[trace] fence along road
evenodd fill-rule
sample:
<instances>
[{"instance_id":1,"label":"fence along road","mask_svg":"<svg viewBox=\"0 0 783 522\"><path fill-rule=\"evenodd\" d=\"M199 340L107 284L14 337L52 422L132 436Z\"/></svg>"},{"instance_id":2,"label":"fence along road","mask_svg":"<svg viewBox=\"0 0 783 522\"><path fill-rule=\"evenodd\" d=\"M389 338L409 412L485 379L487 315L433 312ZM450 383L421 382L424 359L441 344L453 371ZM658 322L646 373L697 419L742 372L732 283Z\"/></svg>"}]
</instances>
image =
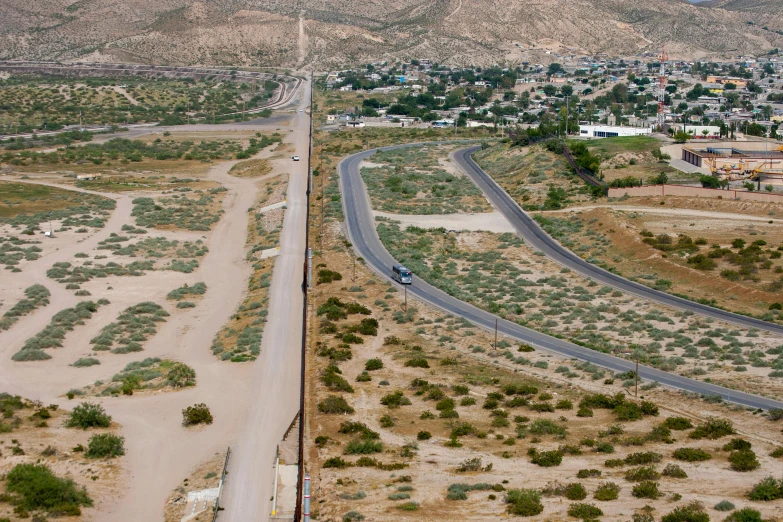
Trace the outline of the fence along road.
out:
<instances>
[{"instance_id":1,"label":"fence along road","mask_svg":"<svg viewBox=\"0 0 783 522\"><path fill-rule=\"evenodd\" d=\"M454 154L456 162L481 190L495 208L504 215L520 236L532 247L540 251L553 261L584 276L617 289L663 305L691 312L747 328L755 328L777 334L783 335L783 326L762 320L730 312L665 293L632 281L591 264L564 247L556 240L550 236L472 159L471 155L480 148L478 146L457 150Z\"/></svg>"},{"instance_id":2,"label":"fence along road","mask_svg":"<svg viewBox=\"0 0 783 522\"><path fill-rule=\"evenodd\" d=\"M455 316L462 317L480 327L491 330L497 325L500 334L545 350L589 362L617 372L634 371L634 362L599 352L535 331L499 317L455 298L419 279L414 275L413 284L409 286L408 293L417 298ZM391 267L397 262L382 245L377 234L368 193L359 172L360 164L378 150L389 150L421 144L410 144L370 150L349 156L343 159L338 166L339 181L345 215L345 223L348 236L358 254L364 259L367 265L383 277L391 281ZM753 408L783 408L783 402L733 390L673 374L639 364L639 377L685 391L721 397L725 400Z\"/></svg>"}]
</instances>

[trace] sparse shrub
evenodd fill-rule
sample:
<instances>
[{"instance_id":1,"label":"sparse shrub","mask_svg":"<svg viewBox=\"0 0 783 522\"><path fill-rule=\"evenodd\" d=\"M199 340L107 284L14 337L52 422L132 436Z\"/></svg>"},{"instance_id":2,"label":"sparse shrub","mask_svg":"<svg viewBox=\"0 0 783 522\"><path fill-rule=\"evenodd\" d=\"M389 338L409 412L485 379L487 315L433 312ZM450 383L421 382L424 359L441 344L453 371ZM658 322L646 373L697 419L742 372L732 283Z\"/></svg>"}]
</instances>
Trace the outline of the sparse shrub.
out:
<instances>
[{"instance_id":1,"label":"sparse shrub","mask_svg":"<svg viewBox=\"0 0 783 522\"><path fill-rule=\"evenodd\" d=\"M727 500L724 500L719 502L712 508L716 510L716 511L723 512L731 511L735 509L735 505L731 502Z\"/></svg>"},{"instance_id":2,"label":"sparse shrub","mask_svg":"<svg viewBox=\"0 0 783 522\"><path fill-rule=\"evenodd\" d=\"M324 468L333 468L342 469L350 465L340 457L333 457L326 460L323 465Z\"/></svg>"},{"instance_id":3,"label":"sparse shrub","mask_svg":"<svg viewBox=\"0 0 783 522\"><path fill-rule=\"evenodd\" d=\"M595 520L598 517L603 515L602 510L592 504L582 503L577 503L569 506L567 513L569 516L587 521Z\"/></svg>"},{"instance_id":4,"label":"sparse shrub","mask_svg":"<svg viewBox=\"0 0 783 522\"><path fill-rule=\"evenodd\" d=\"M660 474L653 467L649 466L642 466L634 468L627 471L625 476L626 480L631 481L639 482L640 481L652 481L656 480L660 478Z\"/></svg>"},{"instance_id":5,"label":"sparse shrub","mask_svg":"<svg viewBox=\"0 0 783 522\"><path fill-rule=\"evenodd\" d=\"M711 459L711 455L705 451L699 448L679 448L675 450L673 455L676 459L688 462L692 462L703 461Z\"/></svg>"},{"instance_id":6,"label":"sparse shrub","mask_svg":"<svg viewBox=\"0 0 783 522\"><path fill-rule=\"evenodd\" d=\"M430 367L428 362L426 358L422 357L418 357L407 360L404 365L407 367L426 368Z\"/></svg>"},{"instance_id":7,"label":"sparse shrub","mask_svg":"<svg viewBox=\"0 0 783 522\"><path fill-rule=\"evenodd\" d=\"M183 418L183 426L189 426L197 424L212 424L213 420L213 417L207 405L203 403L199 403L188 407L182 410Z\"/></svg>"},{"instance_id":8,"label":"sparse shrub","mask_svg":"<svg viewBox=\"0 0 783 522\"><path fill-rule=\"evenodd\" d=\"M620 490L620 486L612 482L604 482L599 485L594 494L594 499L601 501L608 501L615 500L618 498Z\"/></svg>"},{"instance_id":9,"label":"sparse shrub","mask_svg":"<svg viewBox=\"0 0 783 522\"><path fill-rule=\"evenodd\" d=\"M748 441L743 439L735 438L728 443L723 446L723 451L748 450L752 448L752 444Z\"/></svg>"},{"instance_id":10,"label":"sparse shrub","mask_svg":"<svg viewBox=\"0 0 783 522\"><path fill-rule=\"evenodd\" d=\"M564 491L564 495L567 499L572 500L583 500L587 495L585 488L579 483L571 483L566 486Z\"/></svg>"},{"instance_id":11,"label":"sparse shrub","mask_svg":"<svg viewBox=\"0 0 783 522\"><path fill-rule=\"evenodd\" d=\"M106 428L110 426L111 422L111 417L105 411L101 405L93 403L84 403L75 407L65 423L66 427L76 427L84 429L95 427Z\"/></svg>"},{"instance_id":12,"label":"sparse shrub","mask_svg":"<svg viewBox=\"0 0 783 522\"><path fill-rule=\"evenodd\" d=\"M643 481L633 487L632 491L632 495L637 498L656 499L660 496L660 492L658 488L658 483L653 481Z\"/></svg>"},{"instance_id":13,"label":"sparse shrub","mask_svg":"<svg viewBox=\"0 0 783 522\"><path fill-rule=\"evenodd\" d=\"M583 470L579 470L577 474L577 478L582 478L599 477L603 474L600 470L594 469L581 469Z\"/></svg>"},{"instance_id":14,"label":"sparse shrub","mask_svg":"<svg viewBox=\"0 0 783 522\"><path fill-rule=\"evenodd\" d=\"M776 480L772 477L767 477L753 487L748 494L748 499L755 501L770 501L783 498L783 480L779 481Z\"/></svg>"},{"instance_id":15,"label":"sparse shrub","mask_svg":"<svg viewBox=\"0 0 783 522\"><path fill-rule=\"evenodd\" d=\"M185 364L180 362L176 362L168 370L166 378L169 385L177 388L193 386L195 385L196 373L194 369Z\"/></svg>"},{"instance_id":16,"label":"sparse shrub","mask_svg":"<svg viewBox=\"0 0 783 522\"><path fill-rule=\"evenodd\" d=\"M369 359L365 364L365 370L368 371L373 371L382 369L384 367L383 362L379 359L375 358L373 359Z\"/></svg>"},{"instance_id":17,"label":"sparse shrub","mask_svg":"<svg viewBox=\"0 0 783 522\"><path fill-rule=\"evenodd\" d=\"M676 508L670 513L662 517L662 522L709 522L710 518L708 514L704 512L702 505L697 502L693 502L685 506L680 506Z\"/></svg>"},{"instance_id":18,"label":"sparse shrub","mask_svg":"<svg viewBox=\"0 0 783 522\"><path fill-rule=\"evenodd\" d=\"M665 419L662 425L672 430L677 430L677 431L689 429L693 427L692 423L689 419L682 417L670 417Z\"/></svg>"},{"instance_id":19,"label":"sparse shrub","mask_svg":"<svg viewBox=\"0 0 783 522\"><path fill-rule=\"evenodd\" d=\"M662 458L663 458L661 454L653 452L642 452L640 453L633 453L628 455L624 460L626 464L633 465L640 465L656 463L661 462Z\"/></svg>"},{"instance_id":20,"label":"sparse shrub","mask_svg":"<svg viewBox=\"0 0 783 522\"><path fill-rule=\"evenodd\" d=\"M353 414L355 411L347 402L343 397L332 395L317 404L319 412L327 414Z\"/></svg>"},{"instance_id":21,"label":"sparse shrub","mask_svg":"<svg viewBox=\"0 0 783 522\"><path fill-rule=\"evenodd\" d=\"M748 507L732 512L728 517L724 519L724 522L765 522L758 510Z\"/></svg>"},{"instance_id":22,"label":"sparse shrub","mask_svg":"<svg viewBox=\"0 0 783 522\"><path fill-rule=\"evenodd\" d=\"M397 390L395 392L388 394L381 398L381 404L386 406L391 409L395 409L405 405L411 405L411 400L404 396L402 391Z\"/></svg>"},{"instance_id":23,"label":"sparse shrub","mask_svg":"<svg viewBox=\"0 0 783 522\"><path fill-rule=\"evenodd\" d=\"M82 367L88 367L96 365L100 365L100 361L95 358L91 358L81 358L74 362L72 366L79 368Z\"/></svg>"},{"instance_id":24,"label":"sparse shrub","mask_svg":"<svg viewBox=\"0 0 783 522\"><path fill-rule=\"evenodd\" d=\"M342 522L360 522L365 520L365 516L357 511L350 511L345 513L342 518Z\"/></svg>"},{"instance_id":25,"label":"sparse shrub","mask_svg":"<svg viewBox=\"0 0 783 522\"><path fill-rule=\"evenodd\" d=\"M366 454L379 453L383 451L383 446L381 442L376 440L370 439L363 438L350 441L346 447L345 453L349 455L362 455Z\"/></svg>"},{"instance_id":26,"label":"sparse shrub","mask_svg":"<svg viewBox=\"0 0 783 522\"><path fill-rule=\"evenodd\" d=\"M530 489L512 489L507 492L505 498L505 503L508 504L506 509L509 514L527 517L538 515L543 512L543 505L540 499L540 492Z\"/></svg>"},{"instance_id":27,"label":"sparse shrub","mask_svg":"<svg viewBox=\"0 0 783 522\"><path fill-rule=\"evenodd\" d=\"M125 454L124 445L124 438L111 434L96 434L91 437L88 444L88 448L85 454L88 458L111 458L121 456Z\"/></svg>"},{"instance_id":28,"label":"sparse shrub","mask_svg":"<svg viewBox=\"0 0 783 522\"><path fill-rule=\"evenodd\" d=\"M733 470L741 472L745 472L754 470L761 466L758 461L755 453L749 449L742 449L737 451L732 452L729 457L729 461Z\"/></svg>"},{"instance_id":29,"label":"sparse shrub","mask_svg":"<svg viewBox=\"0 0 783 522\"><path fill-rule=\"evenodd\" d=\"M665 476L673 478L687 478L687 473L683 470L677 464L669 463L662 472L662 476Z\"/></svg>"},{"instance_id":30,"label":"sparse shrub","mask_svg":"<svg viewBox=\"0 0 783 522\"><path fill-rule=\"evenodd\" d=\"M15 494L14 501L18 515L22 512L40 510L67 516L77 516L81 514L80 506L92 506L93 503L83 487L79 488L71 479L60 478L54 475L47 466L40 464L17 464L6 476L6 488L9 493Z\"/></svg>"},{"instance_id":31,"label":"sparse shrub","mask_svg":"<svg viewBox=\"0 0 783 522\"><path fill-rule=\"evenodd\" d=\"M695 428L690 434L690 438L697 439L707 438L713 440L726 436L735 434L736 432L731 421L727 419L722 419L713 417L703 424Z\"/></svg>"},{"instance_id":32,"label":"sparse shrub","mask_svg":"<svg viewBox=\"0 0 783 522\"><path fill-rule=\"evenodd\" d=\"M531 456L531 462L542 467L551 467L558 466L562 463L563 453L558 450L540 452L533 449Z\"/></svg>"},{"instance_id":33,"label":"sparse shrub","mask_svg":"<svg viewBox=\"0 0 783 522\"><path fill-rule=\"evenodd\" d=\"M417 435L417 440L424 441L422 440L427 440L431 438L431 433L427 431L419 431Z\"/></svg>"}]
</instances>

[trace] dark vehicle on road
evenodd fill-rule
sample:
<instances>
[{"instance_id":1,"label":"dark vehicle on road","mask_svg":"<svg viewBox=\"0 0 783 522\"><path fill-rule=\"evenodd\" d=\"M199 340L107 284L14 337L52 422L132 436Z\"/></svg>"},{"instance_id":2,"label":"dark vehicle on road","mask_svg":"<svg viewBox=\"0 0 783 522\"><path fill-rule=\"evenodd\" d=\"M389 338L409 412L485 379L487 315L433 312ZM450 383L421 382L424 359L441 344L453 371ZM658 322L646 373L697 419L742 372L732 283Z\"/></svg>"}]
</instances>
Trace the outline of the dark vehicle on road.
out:
<instances>
[{"instance_id":1,"label":"dark vehicle on road","mask_svg":"<svg viewBox=\"0 0 783 522\"><path fill-rule=\"evenodd\" d=\"M412 284L412 272L404 266L400 265L394 265L392 268L392 278L401 284Z\"/></svg>"}]
</instances>

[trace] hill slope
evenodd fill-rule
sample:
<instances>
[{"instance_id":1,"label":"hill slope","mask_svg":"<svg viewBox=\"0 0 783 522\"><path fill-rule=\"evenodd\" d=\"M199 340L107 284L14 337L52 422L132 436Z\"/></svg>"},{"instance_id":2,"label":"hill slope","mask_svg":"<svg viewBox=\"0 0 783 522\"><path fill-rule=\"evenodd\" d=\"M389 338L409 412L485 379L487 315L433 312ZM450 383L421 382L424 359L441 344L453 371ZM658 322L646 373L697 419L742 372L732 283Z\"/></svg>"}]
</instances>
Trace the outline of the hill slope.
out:
<instances>
[{"instance_id":1,"label":"hill slope","mask_svg":"<svg viewBox=\"0 0 783 522\"><path fill-rule=\"evenodd\" d=\"M509 0L215 0L208 2L171 0L4 0L0 5L0 59L20 58L69 60L84 57L97 60L187 64L295 65L301 60L321 67L388 57L426 57L448 64L476 64L509 63L525 60L545 61L547 48L628 56L659 49L664 42L673 56L686 58L762 53L774 47L783 47L783 21L778 0L717 0L718 6L701 7L679 0L536 0L523 2ZM300 46L307 51L300 57Z\"/></svg>"}]
</instances>

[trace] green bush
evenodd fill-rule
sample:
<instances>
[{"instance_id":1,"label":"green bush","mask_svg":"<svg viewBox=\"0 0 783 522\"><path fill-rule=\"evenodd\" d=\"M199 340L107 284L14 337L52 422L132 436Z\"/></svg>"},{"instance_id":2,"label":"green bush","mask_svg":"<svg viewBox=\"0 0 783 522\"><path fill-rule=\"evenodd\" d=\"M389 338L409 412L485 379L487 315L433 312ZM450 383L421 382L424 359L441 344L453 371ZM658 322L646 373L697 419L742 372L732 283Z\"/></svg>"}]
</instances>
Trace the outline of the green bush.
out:
<instances>
[{"instance_id":1,"label":"green bush","mask_svg":"<svg viewBox=\"0 0 783 522\"><path fill-rule=\"evenodd\" d=\"M564 491L564 495L567 499L572 500L581 500L586 499L587 493L584 487L579 483L571 483L566 486Z\"/></svg>"},{"instance_id":2,"label":"green bush","mask_svg":"<svg viewBox=\"0 0 783 522\"><path fill-rule=\"evenodd\" d=\"M506 509L509 514L527 517L538 515L542 512L544 508L541 502L541 497L539 491L528 489L512 489L507 492L504 500L508 505Z\"/></svg>"},{"instance_id":3,"label":"green bush","mask_svg":"<svg viewBox=\"0 0 783 522\"><path fill-rule=\"evenodd\" d=\"M542 467L551 467L558 466L562 463L563 453L557 450L539 452L534 450L531 456L531 462Z\"/></svg>"},{"instance_id":4,"label":"green bush","mask_svg":"<svg viewBox=\"0 0 783 522\"><path fill-rule=\"evenodd\" d=\"M709 522L710 518L708 514L704 512L702 507L699 503L695 502L684 506L680 506L676 508L670 513L662 517L662 522Z\"/></svg>"},{"instance_id":5,"label":"green bush","mask_svg":"<svg viewBox=\"0 0 783 522\"><path fill-rule=\"evenodd\" d=\"M381 398L381 404L386 406L391 409L395 409L401 406L406 405L411 405L411 400L404 396L402 391L397 390L395 392L388 394Z\"/></svg>"},{"instance_id":6,"label":"green bush","mask_svg":"<svg viewBox=\"0 0 783 522\"><path fill-rule=\"evenodd\" d=\"M626 464L631 465L640 465L656 463L661 462L663 458L661 454L654 452L642 452L638 453L633 453L626 456L624 460Z\"/></svg>"},{"instance_id":7,"label":"green bush","mask_svg":"<svg viewBox=\"0 0 783 522\"><path fill-rule=\"evenodd\" d=\"M350 465L340 457L333 457L326 460L323 465L324 468L333 468L342 469Z\"/></svg>"},{"instance_id":8,"label":"green bush","mask_svg":"<svg viewBox=\"0 0 783 522\"><path fill-rule=\"evenodd\" d=\"M383 363L380 359L376 358L374 358L367 361L366 360L365 366L365 370L368 371L380 370L384 367Z\"/></svg>"},{"instance_id":9,"label":"green bush","mask_svg":"<svg viewBox=\"0 0 783 522\"><path fill-rule=\"evenodd\" d=\"M626 480L635 482L642 481L652 481L656 480L660 478L660 474L653 467L649 466L641 466L639 467L633 468L627 471L625 476Z\"/></svg>"},{"instance_id":10,"label":"green bush","mask_svg":"<svg viewBox=\"0 0 783 522\"><path fill-rule=\"evenodd\" d=\"M72 366L79 368L82 367L88 367L96 365L100 365L100 361L95 358L91 358L81 358L74 362Z\"/></svg>"},{"instance_id":11,"label":"green bush","mask_svg":"<svg viewBox=\"0 0 783 522\"><path fill-rule=\"evenodd\" d=\"M729 461L733 470L741 472L745 472L754 470L760 467L760 463L757 459L756 455L751 449L742 449L737 451L732 452L729 457Z\"/></svg>"},{"instance_id":12,"label":"green bush","mask_svg":"<svg viewBox=\"0 0 783 522\"><path fill-rule=\"evenodd\" d=\"M40 510L67 516L77 516L81 514L80 506L92 506L93 502L88 496L84 488L80 488L70 479L56 477L47 466L40 464L17 464L6 476L6 488L9 494L13 494L13 503L19 508L26 510Z\"/></svg>"},{"instance_id":13,"label":"green bush","mask_svg":"<svg viewBox=\"0 0 783 522\"><path fill-rule=\"evenodd\" d=\"M417 440L427 440L431 438L431 433L427 431L419 431L417 435Z\"/></svg>"},{"instance_id":14,"label":"green bush","mask_svg":"<svg viewBox=\"0 0 783 522\"><path fill-rule=\"evenodd\" d=\"M361 438L363 439L356 439L349 442L345 450L345 454L352 455L361 455L366 454L379 453L383 451L383 446L381 442L376 440Z\"/></svg>"},{"instance_id":15,"label":"green bush","mask_svg":"<svg viewBox=\"0 0 783 522\"><path fill-rule=\"evenodd\" d=\"M196 381L196 374L195 370L185 364L180 362L176 362L168 370L166 378L169 385L176 388L194 386Z\"/></svg>"},{"instance_id":16,"label":"green bush","mask_svg":"<svg viewBox=\"0 0 783 522\"><path fill-rule=\"evenodd\" d=\"M599 477L603 474L600 470L594 469L580 469L577 474L577 478L582 478Z\"/></svg>"},{"instance_id":17,"label":"green bush","mask_svg":"<svg viewBox=\"0 0 783 522\"><path fill-rule=\"evenodd\" d=\"M577 503L569 506L567 513L569 516L587 521L594 520L598 517L603 515L602 510L592 504L582 503Z\"/></svg>"},{"instance_id":18,"label":"green bush","mask_svg":"<svg viewBox=\"0 0 783 522\"><path fill-rule=\"evenodd\" d=\"M743 439L735 438L728 443L723 446L723 451L748 450L752 448L752 444L748 441Z\"/></svg>"},{"instance_id":19,"label":"green bush","mask_svg":"<svg viewBox=\"0 0 783 522\"><path fill-rule=\"evenodd\" d=\"M361 422L351 421L346 421L341 423L337 433L344 434L360 434L362 439L380 439L380 434L371 429L365 424Z\"/></svg>"},{"instance_id":20,"label":"green bush","mask_svg":"<svg viewBox=\"0 0 783 522\"><path fill-rule=\"evenodd\" d=\"M88 444L88 448L85 454L88 458L109 458L121 456L125 454L124 445L124 438L110 434L96 434L91 437Z\"/></svg>"},{"instance_id":21,"label":"green bush","mask_svg":"<svg viewBox=\"0 0 783 522\"><path fill-rule=\"evenodd\" d=\"M189 426L199 424L212 424L213 420L213 417L207 405L203 403L199 403L188 407L182 410L183 418L183 426Z\"/></svg>"},{"instance_id":22,"label":"green bush","mask_svg":"<svg viewBox=\"0 0 783 522\"><path fill-rule=\"evenodd\" d=\"M357 511L350 511L345 513L342 518L342 522L360 522L365 520L365 516Z\"/></svg>"},{"instance_id":23,"label":"green bush","mask_svg":"<svg viewBox=\"0 0 783 522\"><path fill-rule=\"evenodd\" d=\"M712 458L710 454L703 450L699 448L679 448L674 451L673 455L676 459L688 462L692 462L703 461L708 460Z\"/></svg>"},{"instance_id":24,"label":"green bush","mask_svg":"<svg viewBox=\"0 0 783 522\"><path fill-rule=\"evenodd\" d=\"M690 434L690 438L697 439L707 438L713 440L726 436L735 434L736 432L731 421L727 419L723 419L712 417L705 423L695 428Z\"/></svg>"},{"instance_id":25,"label":"green bush","mask_svg":"<svg viewBox=\"0 0 783 522\"><path fill-rule=\"evenodd\" d=\"M662 476L665 476L673 478L687 478L687 473L683 470L677 465L669 462L662 472Z\"/></svg>"},{"instance_id":26,"label":"green bush","mask_svg":"<svg viewBox=\"0 0 783 522\"><path fill-rule=\"evenodd\" d=\"M771 477L767 477L753 487L748 494L748 499L755 501L770 501L783 498L783 480L778 481Z\"/></svg>"},{"instance_id":27,"label":"green bush","mask_svg":"<svg viewBox=\"0 0 783 522\"><path fill-rule=\"evenodd\" d=\"M426 368L430 367L428 362L426 358L422 357L418 357L407 360L404 365L407 367Z\"/></svg>"},{"instance_id":28,"label":"green bush","mask_svg":"<svg viewBox=\"0 0 783 522\"><path fill-rule=\"evenodd\" d=\"M599 485L594 494L594 499L601 501L608 501L615 500L618 498L620 490L620 486L612 482L604 482Z\"/></svg>"},{"instance_id":29,"label":"green bush","mask_svg":"<svg viewBox=\"0 0 783 522\"><path fill-rule=\"evenodd\" d=\"M419 504L415 502L411 501L396 506L398 510L399 509L405 511L414 511L418 510L419 506Z\"/></svg>"},{"instance_id":30,"label":"green bush","mask_svg":"<svg viewBox=\"0 0 783 522\"><path fill-rule=\"evenodd\" d=\"M693 427L692 423L689 419L682 417L670 417L665 419L662 425L672 430L676 430L677 431L689 429Z\"/></svg>"},{"instance_id":31,"label":"green bush","mask_svg":"<svg viewBox=\"0 0 783 522\"><path fill-rule=\"evenodd\" d=\"M731 511L735 509L735 505L731 502L726 500L723 500L716 504L713 508L717 511L722 512L726 512Z\"/></svg>"},{"instance_id":32,"label":"green bush","mask_svg":"<svg viewBox=\"0 0 783 522\"><path fill-rule=\"evenodd\" d=\"M643 481L633 487L632 491L632 495L638 498L653 499L657 499L660 495L658 487L658 483L653 481Z\"/></svg>"},{"instance_id":33,"label":"green bush","mask_svg":"<svg viewBox=\"0 0 783 522\"><path fill-rule=\"evenodd\" d=\"M728 517L724 519L724 522L765 522L758 510L751 508L747 507L731 513Z\"/></svg>"},{"instance_id":34,"label":"green bush","mask_svg":"<svg viewBox=\"0 0 783 522\"><path fill-rule=\"evenodd\" d=\"M332 395L317 404L319 412L327 414L353 414L355 411L347 402L343 397Z\"/></svg>"},{"instance_id":35,"label":"green bush","mask_svg":"<svg viewBox=\"0 0 783 522\"><path fill-rule=\"evenodd\" d=\"M110 426L111 422L111 416L109 416L101 405L93 403L83 403L74 408L65 424L68 427L76 427L86 429L94 427L105 428Z\"/></svg>"}]
</instances>

